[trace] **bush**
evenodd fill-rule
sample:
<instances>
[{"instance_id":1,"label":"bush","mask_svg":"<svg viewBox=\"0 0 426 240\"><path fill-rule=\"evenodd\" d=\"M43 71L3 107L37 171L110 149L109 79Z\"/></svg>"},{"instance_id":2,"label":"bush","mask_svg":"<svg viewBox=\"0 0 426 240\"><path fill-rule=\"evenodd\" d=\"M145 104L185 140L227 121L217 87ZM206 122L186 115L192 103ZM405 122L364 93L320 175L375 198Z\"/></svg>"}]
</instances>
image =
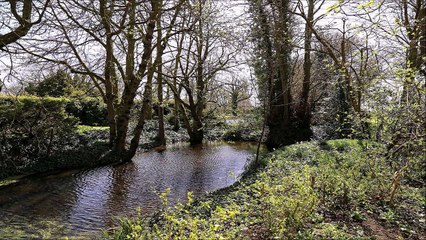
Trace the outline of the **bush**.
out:
<instances>
[{"instance_id":1,"label":"bush","mask_svg":"<svg viewBox=\"0 0 426 240\"><path fill-rule=\"evenodd\" d=\"M43 98L27 96L19 97L10 97L0 96L0 170L1 168L0 178L11 171L15 171L33 164L42 158L48 157L59 150L72 146L72 139L71 135L75 131L78 120L74 117L67 114L65 108L67 100L62 98Z\"/></svg>"},{"instance_id":2,"label":"bush","mask_svg":"<svg viewBox=\"0 0 426 240\"><path fill-rule=\"evenodd\" d=\"M372 209L377 208L375 204L385 204L383 197L388 198L389 190L392 180L392 171L383 157L384 148L378 144L367 141L349 140L334 140L319 144L313 143L295 144L274 152L267 159L268 163L265 168L244 178L238 184L194 202L190 193L186 205L180 204L172 208L167 205L167 192L162 194L163 208L152 220L139 216L133 219L122 219L120 228L105 237L109 239L366 239L367 232L357 232L357 226L345 225L346 221L359 222ZM410 197L410 208L418 209L415 213L420 214L424 201L418 190L412 190L414 197ZM388 210L380 215L389 222L394 221L398 214ZM405 190L397 197L402 200L409 191ZM409 215L411 222L415 216L418 221L422 215L414 215ZM344 222L336 225L336 220ZM331 218L336 213L337 217Z\"/></svg>"},{"instance_id":3,"label":"bush","mask_svg":"<svg viewBox=\"0 0 426 240\"><path fill-rule=\"evenodd\" d=\"M258 141L261 134L261 130L257 122L250 120L248 121L237 121L228 125L229 126L224 126L227 128L222 137L224 140L229 141Z\"/></svg>"},{"instance_id":4,"label":"bush","mask_svg":"<svg viewBox=\"0 0 426 240\"><path fill-rule=\"evenodd\" d=\"M58 70L60 71L54 72L49 75L39 83L30 83L28 87L25 89L28 93L32 95L36 95L40 97L48 97L46 96L55 97L61 97L65 95L68 87L69 87L69 81L70 77L64 70Z\"/></svg>"},{"instance_id":5,"label":"bush","mask_svg":"<svg viewBox=\"0 0 426 240\"><path fill-rule=\"evenodd\" d=\"M83 98L73 98L67 100L66 109L65 107L66 112L79 119L81 125L96 126L108 126L107 115L107 111L106 106L103 102L102 99L90 97L85 97Z\"/></svg>"}]
</instances>

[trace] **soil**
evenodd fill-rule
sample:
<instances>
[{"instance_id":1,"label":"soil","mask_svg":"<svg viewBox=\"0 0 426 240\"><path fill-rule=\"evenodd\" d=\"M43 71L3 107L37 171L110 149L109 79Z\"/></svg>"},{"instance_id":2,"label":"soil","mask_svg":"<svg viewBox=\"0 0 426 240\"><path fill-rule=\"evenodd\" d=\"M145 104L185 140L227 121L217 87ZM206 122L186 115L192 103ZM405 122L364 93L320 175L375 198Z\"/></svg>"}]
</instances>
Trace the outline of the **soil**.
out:
<instances>
[{"instance_id":1,"label":"soil","mask_svg":"<svg viewBox=\"0 0 426 240\"><path fill-rule=\"evenodd\" d=\"M403 238L399 230L387 228L383 226L374 218L370 216L365 220L361 223L361 224L364 229L368 234L378 240L388 240L399 239L403 239Z\"/></svg>"}]
</instances>

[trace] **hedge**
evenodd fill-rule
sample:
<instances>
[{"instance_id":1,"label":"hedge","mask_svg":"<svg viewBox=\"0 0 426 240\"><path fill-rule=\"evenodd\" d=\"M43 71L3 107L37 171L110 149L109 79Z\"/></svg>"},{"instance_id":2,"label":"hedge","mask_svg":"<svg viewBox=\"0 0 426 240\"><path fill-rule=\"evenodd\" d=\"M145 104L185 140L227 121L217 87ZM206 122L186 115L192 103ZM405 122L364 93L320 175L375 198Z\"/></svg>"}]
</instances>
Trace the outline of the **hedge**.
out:
<instances>
[{"instance_id":1,"label":"hedge","mask_svg":"<svg viewBox=\"0 0 426 240\"><path fill-rule=\"evenodd\" d=\"M0 169L2 169L0 175L15 171L30 166L38 161L66 148L71 147L72 135L76 128L79 119L66 113L65 108L67 102L65 99L49 98L42 98L30 96L14 97L8 97L0 96Z\"/></svg>"},{"instance_id":2,"label":"hedge","mask_svg":"<svg viewBox=\"0 0 426 240\"><path fill-rule=\"evenodd\" d=\"M106 106L103 102L102 99L90 97L84 97L86 98L71 99L67 99L67 102L65 110L70 114L76 117L80 120L80 125L99 126L104 126L108 125L107 118L107 111Z\"/></svg>"},{"instance_id":3,"label":"hedge","mask_svg":"<svg viewBox=\"0 0 426 240\"><path fill-rule=\"evenodd\" d=\"M80 125L97 126L104 126L108 125L107 118L107 111L106 106L100 98L89 97L79 98L68 98L60 97L62 98L48 97L24 96L13 97L9 96L4 96L0 95L0 109L5 108L16 102L30 106L38 107L41 104L47 107L59 104L63 105L65 112L70 115L78 118Z\"/></svg>"}]
</instances>

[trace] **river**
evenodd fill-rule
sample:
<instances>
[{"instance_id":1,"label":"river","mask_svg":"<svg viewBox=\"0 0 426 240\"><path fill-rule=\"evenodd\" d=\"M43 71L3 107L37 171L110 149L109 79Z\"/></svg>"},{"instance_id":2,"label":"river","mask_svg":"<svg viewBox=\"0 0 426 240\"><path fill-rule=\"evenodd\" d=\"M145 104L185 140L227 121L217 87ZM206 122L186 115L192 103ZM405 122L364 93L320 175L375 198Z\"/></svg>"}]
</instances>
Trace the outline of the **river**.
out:
<instances>
[{"instance_id":1,"label":"river","mask_svg":"<svg viewBox=\"0 0 426 240\"><path fill-rule=\"evenodd\" d=\"M135 216L137 207L140 207L142 215L149 216L161 207L161 201L158 194L168 188L172 189L168 199L172 204L178 201L184 201L189 190L196 196L231 185L243 171L248 159L254 156L256 145L249 143L211 143L193 147L179 145L171 146L165 151L160 153L153 151L141 153L135 156L132 162L115 166L106 166L87 170L69 171L58 174L28 179L15 185L0 188L0 239L57 238L66 236L71 237L93 237L101 235L101 229L111 228L118 225L118 218L126 216Z\"/></svg>"}]
</instances>

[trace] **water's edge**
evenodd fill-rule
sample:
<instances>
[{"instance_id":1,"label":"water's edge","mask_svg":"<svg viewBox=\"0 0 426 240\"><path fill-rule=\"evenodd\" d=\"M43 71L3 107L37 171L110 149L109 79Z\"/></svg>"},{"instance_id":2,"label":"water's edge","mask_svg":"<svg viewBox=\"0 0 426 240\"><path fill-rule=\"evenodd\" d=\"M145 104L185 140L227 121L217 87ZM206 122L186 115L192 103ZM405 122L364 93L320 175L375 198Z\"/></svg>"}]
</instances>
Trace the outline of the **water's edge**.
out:
<instances>
[{"instance_id":1,"label":"water's edge","mask_svg":"<svg viewBox=\"0 0 426 240\"><path fill-rule=\"evenodd\" d=\"M141 153L135 157L133 162L122 164L113 164L93 169L73 170L52 175L32 177L11 185L0 187L0 238L54 238L67 236L76 237L86 233L100 235L99 229L106 229L117 226L117 217L135 216L137 207L141 207L142 213L148 216L153 214L159 209L161 204L157 194L168 188L172 189L170 196L170 202L185 201L187 192L191 191L197 197L229 187L250 168L246 168L247 159L253 156L255 144L245 143L239 143L212 143L193 148L178 146L173 146L161 153L153 151Z\"/></svg>"}]
</instances>

